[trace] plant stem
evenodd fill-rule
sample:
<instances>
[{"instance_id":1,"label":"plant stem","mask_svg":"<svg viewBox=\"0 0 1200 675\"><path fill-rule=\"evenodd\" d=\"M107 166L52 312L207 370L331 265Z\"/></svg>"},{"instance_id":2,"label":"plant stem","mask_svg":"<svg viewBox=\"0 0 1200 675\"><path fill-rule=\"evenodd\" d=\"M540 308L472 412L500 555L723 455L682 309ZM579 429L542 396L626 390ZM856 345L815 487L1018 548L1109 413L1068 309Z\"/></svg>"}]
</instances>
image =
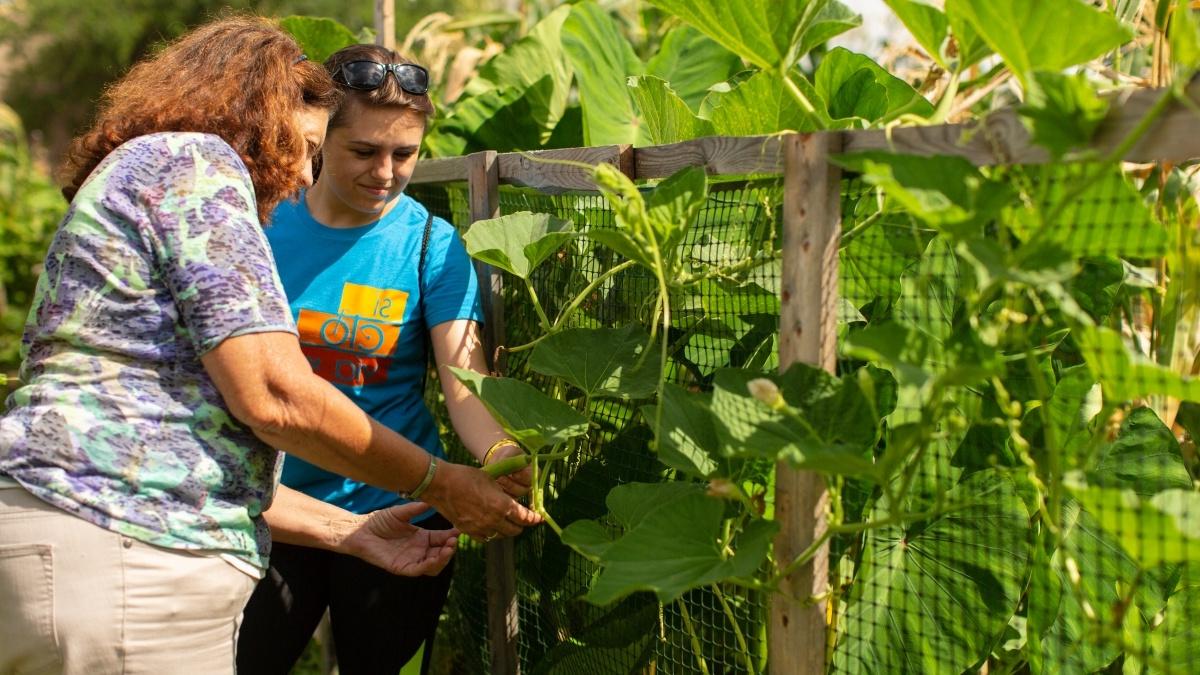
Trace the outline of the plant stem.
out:
<instances>
[{"instance_id":1,"label":"plant stem","mask_svg":"<svg viewBox=\"0 0 1200 675\"><path fill-rule=\"evenodd\" d=\"M555 322L555 328L563 326L569 317L573 314L586 298L608 279L625 270L636 265L636 261L628 260L611 268L600 275L585 287L560 313Z\"/></svg>"},{"instance_id":2,"label":"plant stem","mask_svg":"<svg viewBox=\"0 0 1200 675\"><path fill-rule=\"evenodd\" d=\"M709 671L704 658L701 645L683 598L680 598L677 602L681 611L681 615L688 633L693 651L699 668L704 675L709 675Z\"/></svg>"},{"instance_id":3,"label":"plant stem","mask_svg":"<svg viewBox=\"0 0 1200 675\"><path fill-rule=\"evenodd\" d=\"M530 280L527 278L523 280L530 297L534 308L538 316L539 322L543 331L549 333L552 329L551 324L540 302L534 286Z\"/></svg>"},{"instance_id":4,"label":"plant stem","mask_svg":"<svg viewBox=\"0 0 1200 675\"><path fill-rule=\"evenodd\" d=\"M819 121L816 109L813 104L803 93L791 78L787 68L783 68L779 74L789 92L799 105L806 113L814 118L814 121Z\"/></svg>"},{"instance_id":5,"label":"plant stem","mask_svg":"<svg viewBox=\"0 0 1200 675\"><path fill-rule=\"evenodd\" d=\"M752 674L756 672L754 665L751 659L748 645L736 617L718 584L713 584L712 588L722 607L724 613L733 630L740 652L748 673Z\"/></svg>"}]
</instances>

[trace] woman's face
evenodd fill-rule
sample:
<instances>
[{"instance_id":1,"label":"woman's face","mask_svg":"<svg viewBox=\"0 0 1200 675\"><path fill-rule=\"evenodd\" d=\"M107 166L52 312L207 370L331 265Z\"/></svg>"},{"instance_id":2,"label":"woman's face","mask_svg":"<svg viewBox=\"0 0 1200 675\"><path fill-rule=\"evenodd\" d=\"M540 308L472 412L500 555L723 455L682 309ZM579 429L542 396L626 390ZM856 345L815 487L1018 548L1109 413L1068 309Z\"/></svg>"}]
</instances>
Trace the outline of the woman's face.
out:
<instances>
[{"instance_id":1,"label":"woman's face","mask_svg":"<svg viewBox=\"0 0 1200 675\"><path fill-rule=\"evenodd\" d=\"M304 106L295 113L295 122L305 143L305 153L301 169L301 179L304 186L308 187L313 184L313 162L326 138L326 130L330 116L328 110L312 106Z\"/></svg>"},{"instance_id":2,"label":"woman's face","mask_svg":"<svg viewBox=\"0 0 1200 675\"><path fill-rule=\"evenodd\" d=\"M409 109L370 107L359 104L351 99L345 105L350 106L343 118L348 124L330 130L322 154L322 165L317 184L309 193L309 204L318 218L327 225L347 227L363 225L379 219L392 208L407 185L413 173L425 127L425 115Z\"/></svg>"}]
</instances>

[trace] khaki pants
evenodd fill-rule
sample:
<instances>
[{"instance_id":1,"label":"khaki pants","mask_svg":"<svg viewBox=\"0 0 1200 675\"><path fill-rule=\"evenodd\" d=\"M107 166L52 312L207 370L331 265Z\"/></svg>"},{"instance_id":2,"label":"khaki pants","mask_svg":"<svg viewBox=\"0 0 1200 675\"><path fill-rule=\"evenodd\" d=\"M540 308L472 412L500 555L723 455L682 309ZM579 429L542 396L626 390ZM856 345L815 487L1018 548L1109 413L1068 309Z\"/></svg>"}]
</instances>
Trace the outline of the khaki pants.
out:
<instances>
[{"instance_id":1,"label":"khaki pants","mask_svg":"<svg viewBox=\"0 0 1200 675\"><path fill-rule=\"evenodd\" d=\"M235 670L235 645L240 616L256 581L216 556L203 556L152 546L103 529L37 499L22 488L0 482L0 675L51 674L232 674Z\"/></svg>"}]
</instances>

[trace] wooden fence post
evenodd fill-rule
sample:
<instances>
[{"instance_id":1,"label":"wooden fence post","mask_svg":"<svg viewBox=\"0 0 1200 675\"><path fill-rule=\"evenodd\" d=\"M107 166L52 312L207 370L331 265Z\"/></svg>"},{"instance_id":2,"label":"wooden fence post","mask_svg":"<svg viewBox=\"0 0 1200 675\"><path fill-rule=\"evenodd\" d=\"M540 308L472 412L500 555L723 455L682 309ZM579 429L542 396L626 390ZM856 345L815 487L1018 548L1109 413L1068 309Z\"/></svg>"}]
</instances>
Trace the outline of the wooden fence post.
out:
<instances>
[{"instance_id":1,"label":"wooden fence post","mask_svg":"<svg viewBox=\"0 0 1200 675\"><path fill-rule=\"evenodd\" d=\"M388 49L394 50L396 45L395 36L395 17L394 0L375 0L375 12L376 43Z\"/></svg>"},{"instance_id":2,"label":"wooden fence post","mask_svg":"<svg viewBox=\"0 0 1200 675\"><path fill-rule=\"evenodd\" d=\"M783 148L785 158L780 336L780 365L782 370L799 360L834 372L836 357L836 319L838 264L838 245L840 234L840 171L828 162L828 156L840 150L840 134L820 133L785 136ZM828 588L829 560L826 544L809 563L785 579L771 603L768 637L769 671L772 675L817 675L825 672L827 601L805 604L807 597L823 597ZM824 477L815 472L797 471L782 461L776 469L775 513L781 529L774 546L778 564L785 566L825 533L828 498Z\"/></svg>"},{"instance_id":3,"label":"wooden fence post","mask_svg":"<svg viewBox=\"0 0 1200 675\"><path fill-rule=\"evenodd\" d=\"M491 661L491 673L495 675L519 675L519 664L517 652L518 622L514 545L512 539L506 538L485 544L488 620L488 638ZM499 213L499 175L497 153L492 150L472 154L468 158L468 183L471 222L497 217ZM499 372L504 364L495 362L496 348L505 343L504 311L501 295L503 279L500 271L476 261L476 269L480 282L482 307L486 321L484 340L488 356L488 365L495 372Z\"/></svg>"}]
</instances>

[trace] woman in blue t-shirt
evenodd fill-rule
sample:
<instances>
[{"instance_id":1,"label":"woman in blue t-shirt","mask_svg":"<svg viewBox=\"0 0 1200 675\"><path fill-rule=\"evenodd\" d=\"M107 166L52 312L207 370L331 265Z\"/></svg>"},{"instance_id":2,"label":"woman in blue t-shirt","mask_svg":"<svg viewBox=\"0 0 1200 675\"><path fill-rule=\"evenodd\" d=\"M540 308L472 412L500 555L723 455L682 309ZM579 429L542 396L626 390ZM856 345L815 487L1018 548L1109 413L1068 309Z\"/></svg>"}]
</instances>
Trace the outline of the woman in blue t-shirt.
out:
<instances>
[{"instance_id":1,"label":"woman in blue t-shirt","mask_svg":"<svg viewBox=\"0 0 1200 675\"><path fill-rule=\"evenodd\" d=\"M444 456L436 425L422 398L428 346L439 364L485 371L477 278L455 228L403 193L414 169L427 121L435 110L427 93L428 73L387 48L358 44L335 53L324 64L345 94L344 103L330 121L317 181L299 200L278 206L267 232L306 355L314 371L337 386L370 415L439 458ZM448 590L451 567L434 578L400 578L355 558L325 550L277 543L271 554L270 569L247 606L237 649L240 673L287 673L305 648L324 611L328 608L341 673L396 673L433 634ZM467 449L484 465L524 452L503 431L474 396L452 376L440 378L453 426ZM355 513L369 513L404 501L396 495L289 457L283 466L283 484ZM514 497L528 491L529 471L499 480L502 487ZM412 521L425 529L447 529L451 525L438 513Z\"/></svg>"}]
</instances>

